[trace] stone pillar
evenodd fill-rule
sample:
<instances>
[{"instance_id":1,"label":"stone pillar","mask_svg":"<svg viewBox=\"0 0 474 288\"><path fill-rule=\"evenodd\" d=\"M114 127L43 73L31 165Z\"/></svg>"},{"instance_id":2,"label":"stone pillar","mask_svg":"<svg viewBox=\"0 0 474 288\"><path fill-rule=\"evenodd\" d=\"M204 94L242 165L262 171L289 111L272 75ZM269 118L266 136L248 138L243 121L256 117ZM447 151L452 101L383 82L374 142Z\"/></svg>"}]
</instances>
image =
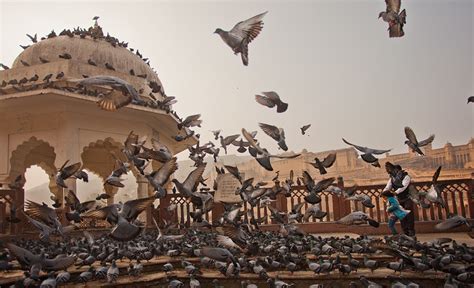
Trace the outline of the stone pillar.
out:
<instances>
[{"instance_id":1,"label":"stone pillar","mask_svg":"<svg viewBox=\"0 0 474 288\"><path fill-rule=\"evenodd\" d=\"M148 181L144 175L138 174L136 176L138 186L137 189L137 198L144 198L149 197L148 185ZM148 207L145 211L145 213L140 214L138 218L139 218L139 220L145 223L147 227L153 225L152 216L152 207Z\"/></svg>"}]
</instances>

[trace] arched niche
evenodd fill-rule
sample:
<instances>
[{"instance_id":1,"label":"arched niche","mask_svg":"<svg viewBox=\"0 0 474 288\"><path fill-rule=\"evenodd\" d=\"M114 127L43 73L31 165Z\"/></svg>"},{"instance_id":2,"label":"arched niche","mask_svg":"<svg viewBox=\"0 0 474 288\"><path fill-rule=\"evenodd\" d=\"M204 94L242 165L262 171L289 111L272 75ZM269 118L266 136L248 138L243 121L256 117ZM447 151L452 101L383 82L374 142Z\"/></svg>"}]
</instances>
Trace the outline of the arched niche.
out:
<instances>
[{"instance_id":1,"label":"arched niche","mask_svg":"<svg viewBox=\"0 0 474 288\"><path fill-rule=\"evenodd\" d=\"M25 180L24 191L24 200L25 202L29 200L39 203L43 202L50 206L55 202L50 198L51 192L50 188L51 184L55 186L55 183L51 183L52 179L41 165L36 165L36 164L27 168L24 174Z\"/></svg>"},{"instance_id":2,"label":"arched niche","mask_svg":"<svg viewBox=\"0 0 474 288\"><path fill-rule=\"evenodd\" d=\"M110 137L107 138L90 143L85 147L83 149L81 156L83 168L94 173L101 178L103 184L105 180L116 167L116 159L120 159L122 161L128 161L122 151L124 145ZM118 192L118 188L105 184L104 189L107 194L113 196ZM133 176L137 177L136 173L138 173L136 169L132 169ZM124 180L127 176L123 176ZM136 197L136 193L132 197Z\"/></svg>"},{"instance_id":3,"label":"arched niche","mask_svg":"<svg viewBox=\"0 0 474 288\"><path fill-rule=\"evenodd\" d=\"M49 189L51 193L58 195L59 190L54 181L54 176L56 172L56 168L54 163L56 158L56 154L53 147L47 142L32 136L31 138L19 145L12 153L10 159L10 167L9 178L12 183L19 175L24 175L27 169L32 166L35 165L39 166L49 176Z\"/></svg>"}]
</instances>

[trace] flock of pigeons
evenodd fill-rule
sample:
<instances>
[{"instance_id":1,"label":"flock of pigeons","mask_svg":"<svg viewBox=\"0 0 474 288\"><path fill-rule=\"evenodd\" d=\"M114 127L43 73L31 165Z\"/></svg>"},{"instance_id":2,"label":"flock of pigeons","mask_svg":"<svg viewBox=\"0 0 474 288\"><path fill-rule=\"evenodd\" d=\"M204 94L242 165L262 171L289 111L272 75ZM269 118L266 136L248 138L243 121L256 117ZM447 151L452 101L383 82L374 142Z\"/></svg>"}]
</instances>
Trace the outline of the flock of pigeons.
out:
<instances>
[{"instance_id":1,"label":"flock of pigeons","mask_svg":"<svg viewBox=\"0 0 474 288\"><path fill-rule=\"evenodd\" d=\"M241 195L241 202L236 204L224 203L225 210L218 220L210 224L205 217L215 203L203 176L206 165L204 156L211 155L216 163L221 149L226 153L229 146L236 146L239 153L248 153L266 170L273 171L271 158L299 158L299 154L273 155L257 141L257 131L248 131L243 127L241 133L223 137L221 129L212 132L220 144L210 142L187 147L196 168L181 182L172 178L173 190L193 203L194 211L189 213L193 220L189 229L179 229L171 220L177 207L174 203L166 209L169 215L161 215L160 226L155 220L156 230L145 230L138 216L157 200L165 197L171 176L178 168L177 160L168 147L156 139L151 139L151 147L147 147L148 139L131 132L123 144L123 155L114 155L117 164L103 184L123 188L122 176L133 168L145 176L155 195L100 207L100 200L109 198L107 194L99 194L95 201L81 202L73 191L68 189L68 180L73 178L88 182L88 176L79 163L64 163L55 176L57 186L68 191L64 199L51 198L55 201L53 207L27 200L24 210L12 205L8 220L14 225L21 223L17 209L38 230L40 240L16 240L5 245L0 257L0 270L8 271L17 268L16 259L25 276L15 287L51 287L72 282L86 282L102 279L114 284L121 273L116 261L129 260L127 273L135 278L141 275L144 261L149 261L157 256L166 255L181 259L185 257L199 257L199 263L182 260L180 264L189 276L189 287L200 287L199 276L203 269L215 269L227 277L238 277L241 272L256 274L271 287L291 287L271 271L312 271L316 274L337 272L348 275L361 268L376 269L387 268L397 272L408 271L443 271L447 275L445 287L469 287L474 284L474 249L445 238L423 243L405 235L387 237L383 240L362 236L358 238L318 237L305 233L295 224L306 222L311 218L322 219L328 213L320 208L321 192L326 191L353 201L358 201L367 208L375 208L370 197L356 192L356 187L341 189L334 184L335 178L314 179L307 171L296 177L292 171L287 179L279 179L278 171L271 184L251 178L245 180L236 166L215 167L218 174L229 172L241 183L235 194ZM73 90L100 97L98 104L102 109L113 111L129 104L150 105L130 83L114 76L100 75L72 81L78 84ZM248 45L262 31L265 12L237 24L229 31L219 29L215 31L236 54L240 53L244 65L248 65ZM379 15L389 26L390 37L401 37L406 19L405 9L400 12L400 0L386 0L387 10ZM446 208L437 180L441 170L440 166L434 174L431 187L426 191L410 191L410 196L417 205L426 208L436 205ZM289 198L294 185L303 185L308 192L304 199L309 206L302 212L305 203L299 203L287 214L270 205L280 193ZM106 236L94 237L86 228L82 237L73 236L79 225L86 219L106 220L112 227ZM63 30L61 36L103 39L112 45L127 48L128 44L102 34L100 29ZM178 127L180 134L175 136L175 141L182 141L193 136L199 137L191 128L201 126L200 114L195 114L179 120ZM288 105L276 92L270 91L255 96L256 102L280 113L287 111ZM345 143L360 151L363 161L380 168L377 155L387 153L391 149L375 149L356 145L342 138ZM281 150L288 151L284 129L270 124L259 123L260 129L275 141ZM259 227L266 219L255 217L254 207L267 207L273 220L281 226L279 232L264 232ZM379 223L361 211L355 211L338 220L343 225L367 224L379 228ZM420 148L434 141L434 134L419 142L411 127L405 127L406 144L415 154L424 155ZM153 105L169 111L176 100L172 96L158 102L152 93L165 94L156 82L148 82ZM336 160L336 154L331 153L323 159L315 158L311 164L324 176ZM452 215L448 219L438 224L437 228L442 231L469 224L463 216ZM175 267L170 261L161 268L168 274L165 280L169 287L184 287L184 283L174 275ZM24 84L38 81L39 75L27 79L3 81L1 87L9 85L21 90ZM401 277L389 278L392 287L419 287L419 285ZM359 283L352 282L350 287L383 287L361 275ZM368 258L378 250L394 257L397 261L379 261ZM55 209L62 206L62 200L69 211L65 214L69 225L61 223ZM73 275L66 270L73 265L90 267L87 271ZM20 189L24 180L21 174L11 185L12 189ZM156 170L147 169L152 160L163 164ZM302 136L311 128L309 123L300 128ZM54 75L50 74L43 79L43 83L49 84ZM252 283L242 280L242 287L257 287ZM71 55L65 53L57 57L71 59ZM64 241L51 241L52 234ZM28 36L36 44L38 36ZM107 69L115 70L109 63L104 63ZM111 91L99 90L105 86L111 87ZM54 76L59 81L65 73ZM219 183L215 182L212 189L217 190ZM47 38L56 37L54 30ZM50 60L39 58L43 64ZM48 272L47 279L40 271ZM137 49L136 54L145 61ZM317 283L310 287L323 287ZM474 95L467 102L474 102ZM91 60L89 65L98 65ZM136 75L145 79L147 75Z\"/></svg>"}]
</instances>

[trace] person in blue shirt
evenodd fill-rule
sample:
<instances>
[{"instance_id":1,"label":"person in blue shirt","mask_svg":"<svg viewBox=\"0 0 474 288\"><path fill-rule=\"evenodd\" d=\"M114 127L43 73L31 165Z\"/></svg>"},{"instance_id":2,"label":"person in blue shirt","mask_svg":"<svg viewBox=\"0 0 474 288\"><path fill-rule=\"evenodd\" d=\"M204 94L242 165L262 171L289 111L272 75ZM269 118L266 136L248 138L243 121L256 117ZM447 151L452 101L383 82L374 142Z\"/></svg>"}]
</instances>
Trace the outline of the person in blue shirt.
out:
<instances>
[{"instance_id":1,"label":"person in blue shirt","mask_svg":"<svg viewBox=\"0 0 474 288\"><path fill-rule=\"evenodd\" d=\"M386 191L382 192L382 196L387 199L386 200L388 204L388 205L386 210L389 215L389 218L388 225L392 235L397 235L398 233L395 227L395 223L399 220L403 220L411 211L409 210L405 210L400 204L395 196L395 194L387 190Z\"/></svg>"}]
</instances>

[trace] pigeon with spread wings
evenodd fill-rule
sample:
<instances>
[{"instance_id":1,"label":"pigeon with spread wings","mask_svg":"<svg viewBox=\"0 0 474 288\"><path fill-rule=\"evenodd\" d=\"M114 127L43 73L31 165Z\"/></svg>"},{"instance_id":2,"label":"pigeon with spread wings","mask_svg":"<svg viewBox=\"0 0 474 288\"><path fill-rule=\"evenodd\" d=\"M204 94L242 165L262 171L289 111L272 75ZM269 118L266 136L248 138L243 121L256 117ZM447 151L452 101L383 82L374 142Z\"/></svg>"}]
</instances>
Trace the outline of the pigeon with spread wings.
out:
<instances>
[{"instance_id":1,"label":"pigeon with spread wings","mask_svg":"<svg viewBox=\"0 0 474 288\"><path fill-rule=\"evenodd\" d=\"M261 147L257 141L253 138L254 136L243 128L242 129L242 134L249 143L250 147L249 148L249 152L257 161L262 167L269 171L274 171L270 161L271 158L278 158L282 159L295 158L302 154L286 155L271 155L267 149Z\"/></svg>"},{"instance_id":2,"label":"pigeon with spread wings","mask_svg":"<svg viewBox=\"0 0 474 288\"><path fill-rule=\"evenodd\" d=\"M167 192L164 186L167 182L172 174L176 171L178 167L177 162L177 158L173 156L173 158L169 160L158 169L149 174L145 175L151 185L157 193L158 198L162 198L166 196Z\"/></svg>"},{"instance_id":3,"label":"pigeon with spread wings","mask_svg":"<svg viewBox=\"0 0 474 288\"><path fill-rule=\"evenodd\" d=\"M401 0L385 0L386 4L386 11L380 12L379 17L389 24L389 38L396 37L400 37L404 36L403 26L406 24L406 12L404 8L400 13L401 4Z\"/></svg>"},{"instance_id":4,"label":"pigeon with spread wings","mask_svg":"<svg viewBox=\"0 0 474 288\"><path fill-rule=\"evenodd\" d=\"M76 163L68 166L65 166L68 164L69 160L67 160L61 167L57 173L56 172L55 178L56 184L60 187L64 188L68 188L64 181L70 177L74 177L78 179L82 179L84 182L88 182L88 177L87 173L81 170L81 163L79 162Z\"/></svg>"},{"instance_id":5,"label":"pigeon with spread wings","mask_svg":"<svg viewBox=\"0 0 474 288\"><path fill-rule=\"evenodd\" d=\"M275 126L263 123L259 123L260 128L269 136L274 139L282 150L286 151L289 149L288 148L285 141L285 134L283 128L279 128Z\"/></svg>"},{"instance_id":6,"label":"pigeon with spread wings","mask_svg":"<svg viewBox=\"0 0 474 288\"><path fill-rule=\"evenodd\" d=\"M378 155L390 152L392 150L390 149L382 150L370 148L353 144L342 138L343 142L347 144L348 145L352 146L359 151L362 152L361 157L364 161L370 164L375 167L380 167L378 160L374 155L374 154Z\"/></svg>"},{"instance_id":7,"label":"pigeon with spread wings","mask_svg":"<svg viewBox=\"0 0 474 288\"><path fill-rule=\"evenodd\" d=\"M192 196L192 192L195 192L205 169L206 165L206 163L204 163L191 172L188 176L183 183L179 182L176 178L171 181L174 183L177 190L186 197L190 197Z\"/></svg>"},{"instance_id":8,"label":"pigeon with spread wings","mask_svg":"<svg viewBox=\"0 0 474 288\"><path fill-rule=\"evenodd\" d=\"M277 93L273 91L268 91L270 92L262 92L263 96L261 95L255 95L255 100L260 104L267 107L272 108L276 106L277 108L277 113L282 113L286 111L288 107L288 104L282 101Z\"/></svg>"},{"instance_id":9,"label":"pigeon with spread wings","mask_svg":"<svg viewBox=\"0 0 474 288\"><path fill-rule=\"evenodd\" d=\"M314 160L316 162L307 162L310 164L315 168L318 169L321 175L327 174L326 168L328 168L332 166L335 163L336 159L336 153L329 153L322 161L317 157L315 157Z\"/></svg>"},{"instance_id":10,"label":"pigeon with spread wings","mask_svg":"<svg viewBox=\"0 0 474 288\"><path fill-rule=\"evenodd\" d=\"M241 55L242 61L245 66L248 66L248 44L257 37L263 28L263 18L267 12L265 12L260 14L241 22L237 23L230 31L226 31L220 28L217 28L214 33L217 33L221 38L234 52L236 54L240 53Z\"/></svg>"},{"instance_id":11,"label":"pigeon with spread wings","mask_svg":"<svg viewBox=\"0 0 474 288\"><path fill-rule=\"evenodd\" d=\"M411 128L409 127L405 127L405 134L407 139L405 142L413 152L417 153L420 155L424 155L424 154L420 148L429 144L434 140L435 136L434 134L431 135L426 139L422 141L418 141L415 134Z\"/></svg>"},{"instance_id":12,"label":"pigeon with spread wings","mask_svg":"<svg viewBox=\"0 0 474 288\"><path fill-rule=\"evenodd\" d=\"M84 87L97 86L110 86L112 89L121 91L123 93L116 93L112 91L106 94L102 94L102 98L97 102L101 109L108 111L114 111L127 105L133 102L138 104L142 104L145 102L140 97L136 89L131 84L124 80L117 77L110 76L104 75L99 75L97 76L92 76L87 78L71 82L78 82L79 85Z\"/></svg>"}]
</instances>

